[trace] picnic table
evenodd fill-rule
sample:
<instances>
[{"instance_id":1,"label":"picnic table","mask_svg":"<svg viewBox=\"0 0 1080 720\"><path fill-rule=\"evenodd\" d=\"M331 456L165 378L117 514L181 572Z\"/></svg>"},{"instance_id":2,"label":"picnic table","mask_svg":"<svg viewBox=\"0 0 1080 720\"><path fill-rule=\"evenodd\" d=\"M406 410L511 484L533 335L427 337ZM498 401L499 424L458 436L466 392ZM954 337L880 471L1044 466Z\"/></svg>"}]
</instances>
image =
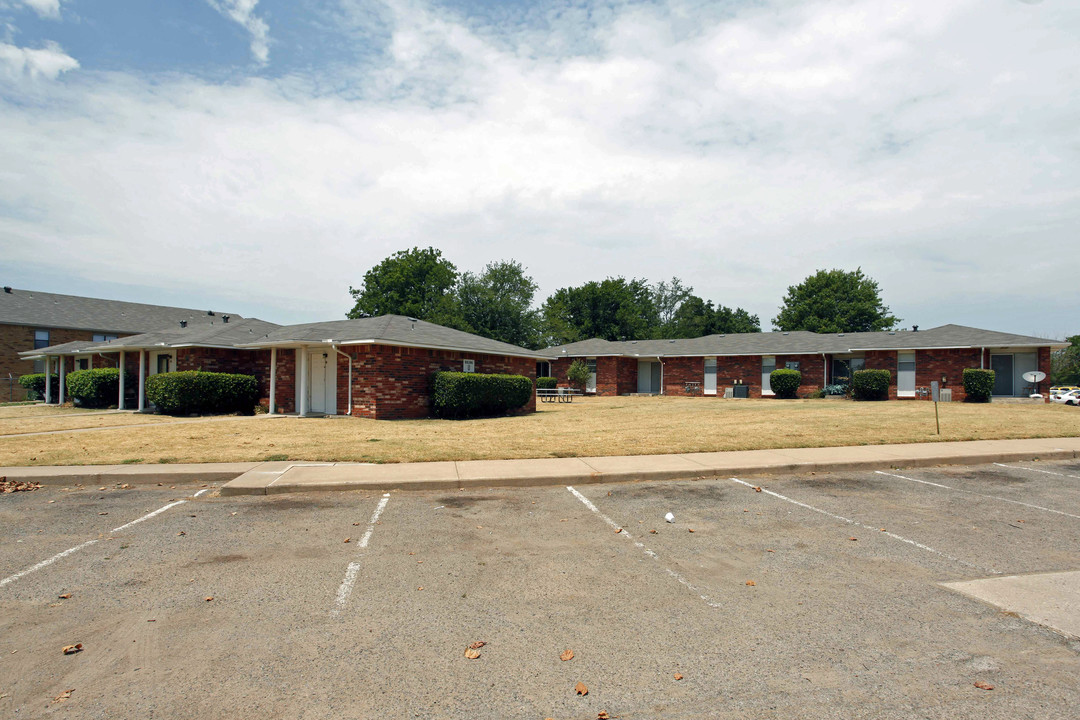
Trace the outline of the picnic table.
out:
<instances>
[{"instance_id":1,"label":"picnic table","mask_svg":"<svg viewBox=\"0 0 1080 720\"><path fill-rule=\"evenodd\" d=\"M557 388L538 388L536 392L539 399L543 402L557 402L564 403L573 402L573 398L583 394L579 389L563 387Z\"/></svg>"}]
</instances>

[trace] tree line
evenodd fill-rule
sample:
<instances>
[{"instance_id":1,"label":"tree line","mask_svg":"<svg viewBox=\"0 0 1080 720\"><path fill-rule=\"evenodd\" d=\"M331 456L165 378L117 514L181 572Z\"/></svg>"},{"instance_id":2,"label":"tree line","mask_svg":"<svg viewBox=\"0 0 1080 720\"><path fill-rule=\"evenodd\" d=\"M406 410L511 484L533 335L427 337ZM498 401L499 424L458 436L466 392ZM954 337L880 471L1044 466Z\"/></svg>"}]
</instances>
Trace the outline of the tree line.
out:
<instances>
[{"instance_id":1,"label":"tree line","mask_svg":"<svg viewBox=\"0 0 1080 720\"><path fill-rule=\"evenodd\" d=\"M613 277L556 290L538 307L533 304L538 287L520 263L510 260L489 262L480 273L462 272L436 248L414 248L394 253L366 272L361 287L349 289L355 303L346 317L359 318L390 314L405 315L512 344L535 349L587 339L628 340L694 338L714 334L761 332L760 319L741 307L729 307L698 296L677 277L651 284L646 279ZM809 330L817 332L849 332L890 329L899 322L881 302L878 284L859 271L821 270L798 286L791 286L772 325L779 330Z\"/></svg>"}]
</instances>

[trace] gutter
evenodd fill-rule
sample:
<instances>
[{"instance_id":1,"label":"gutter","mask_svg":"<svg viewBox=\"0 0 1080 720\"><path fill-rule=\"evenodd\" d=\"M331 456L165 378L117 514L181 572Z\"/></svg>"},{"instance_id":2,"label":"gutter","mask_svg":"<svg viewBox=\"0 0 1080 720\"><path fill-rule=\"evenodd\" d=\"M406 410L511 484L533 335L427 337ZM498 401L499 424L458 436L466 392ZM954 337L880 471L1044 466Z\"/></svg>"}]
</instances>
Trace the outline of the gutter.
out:
<instances>
[{"instance_id":1,"label":"gutter","mask_svg":"<svg viewBox=\"0 0 1080 720\"><path fill-rule=\"evenodd\" d=\"M336 344L331 344L331 348L337 353L346 357L348 361L348 401L346 415L352 415L353 411L352 400L352 363L351 356L341 351Z\"/></svg>"}]
</instances>

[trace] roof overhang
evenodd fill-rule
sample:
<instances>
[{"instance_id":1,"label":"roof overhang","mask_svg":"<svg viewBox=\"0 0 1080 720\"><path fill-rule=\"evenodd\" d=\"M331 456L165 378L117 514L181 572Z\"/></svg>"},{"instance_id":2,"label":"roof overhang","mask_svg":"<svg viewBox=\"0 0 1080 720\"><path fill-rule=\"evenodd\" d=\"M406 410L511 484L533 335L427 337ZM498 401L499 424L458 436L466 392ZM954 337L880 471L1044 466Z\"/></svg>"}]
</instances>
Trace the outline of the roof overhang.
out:
<instances>
[{"instance_id":1,"label":"roof overhang","mask_svg":"<svg viewBox=\"0 0 1080 720\"><path fill-rule=\"evenodd\" d=\"M349 340L337 340L331 339L305 341L299 340L289 340L248 343L235 346L234 349L269 349L273 348L290 349L309 347L351 346L358 345L377 345L395 347L407 347L421 349L441 350L467 353L524 358L534 360L548 360L552 358L533 353L526 354L518 352L485 350L471 348L371 339Z\"/></svg>"}]
</instances>

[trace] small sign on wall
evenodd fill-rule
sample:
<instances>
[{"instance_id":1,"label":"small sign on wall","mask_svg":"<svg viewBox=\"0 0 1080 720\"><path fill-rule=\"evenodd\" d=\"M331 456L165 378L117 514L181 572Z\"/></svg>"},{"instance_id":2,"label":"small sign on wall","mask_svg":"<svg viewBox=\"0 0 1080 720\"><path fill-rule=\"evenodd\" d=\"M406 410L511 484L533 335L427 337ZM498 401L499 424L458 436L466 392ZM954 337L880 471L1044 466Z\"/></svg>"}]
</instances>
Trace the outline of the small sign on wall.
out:
<instances>
[{"instance_id":1,"label":"small sign on wall","mask_svg":"<svg viewBox=\"0 0 1080 720\"><path fill-rule=\"evenodd\" d=\"M467 373L471 373L475 372L475 367L474 360L470 359L463 359L463 372Z\"/></svg>"}]
</instances>

